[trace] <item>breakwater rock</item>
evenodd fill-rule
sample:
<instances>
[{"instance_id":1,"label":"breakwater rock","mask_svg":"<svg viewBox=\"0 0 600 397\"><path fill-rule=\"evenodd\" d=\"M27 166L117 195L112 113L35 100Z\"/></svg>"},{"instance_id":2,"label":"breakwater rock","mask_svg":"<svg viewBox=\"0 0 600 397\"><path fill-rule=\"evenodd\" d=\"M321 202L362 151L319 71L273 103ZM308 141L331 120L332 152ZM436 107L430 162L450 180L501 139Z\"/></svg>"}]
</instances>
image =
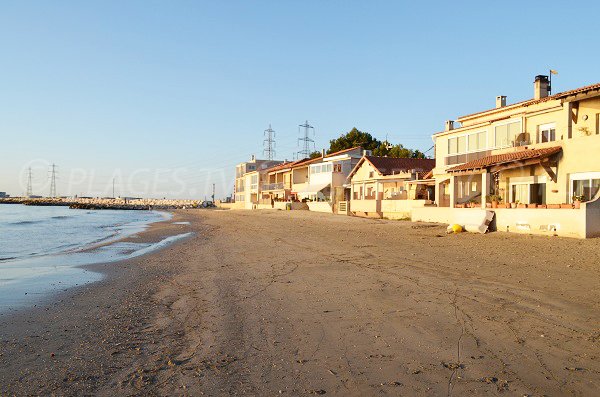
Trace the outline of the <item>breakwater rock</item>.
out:
<instances>
[{"instance_id":1,"label":"breakwater rock","mask_svg":"<svg viewBox=\"0 0 600 397\"><path fill-rule=\"evenodd\" d=\"M84 197L74 198L39 198L12 197L8 198L0 199L0 204L19 204L35 206L68 206L74 209L108 209L131 210L168 209L205 208L206 204L198 200L155 199L95 198Z\"/></svg>"}]
</instances>

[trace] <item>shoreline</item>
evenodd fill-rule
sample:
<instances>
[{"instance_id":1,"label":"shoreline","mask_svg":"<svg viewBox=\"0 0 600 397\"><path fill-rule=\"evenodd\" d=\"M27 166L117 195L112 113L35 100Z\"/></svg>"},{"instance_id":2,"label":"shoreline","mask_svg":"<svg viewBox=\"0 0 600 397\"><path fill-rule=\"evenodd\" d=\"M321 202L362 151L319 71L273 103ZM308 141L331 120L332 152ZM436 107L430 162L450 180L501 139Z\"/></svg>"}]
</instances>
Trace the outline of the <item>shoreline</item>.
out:
<instances>
[{"instance_id":1,"label":"shoreline","mask_svg":"<svg viewBox=\"0 0 600 397\"><path fill-rule=\"evenodd\" d=\"M0 299L4 299L0 308L0 314L9 314L44 304L60 292L82 285L88 285L102 280L105 275L92 269L95 264L112 263L137 257L161 248L161 245L167 245L176 235L165 236L165 241L148 242L144 236L151 233L151 229L158 228L164 230L172 220L174 214L164 211L154 211L153 215L145 220L118 222L112 226L114 231L96 240L85 242L61 251L4 259L1 264L6 271L5 275L7 283L2 285Z\"/></svg>"},{"instance_id":2,"label":"shoreline","mask_svg":"<svg viewBox=\"0 0 600 397\"><path fill-rule=\"evenodd\" d=\"M431 394L592 395L600 373L597 320L600 310L600 299L597 293L600 242L555 238L549 247L546 238L490 234L445 235L445 227L301 212L255 211L176 211L172 222L191 222L187 226L195 235L151 254L97 267L111 274L102 281L66 292L54 303L0 319L0 394L188 395L269 394L300 395L366 395ZM157 229L145 238L159 240L162 232ZM564 255L575 248L580 252L576 259Z\"/></svg>"}]
</instances>

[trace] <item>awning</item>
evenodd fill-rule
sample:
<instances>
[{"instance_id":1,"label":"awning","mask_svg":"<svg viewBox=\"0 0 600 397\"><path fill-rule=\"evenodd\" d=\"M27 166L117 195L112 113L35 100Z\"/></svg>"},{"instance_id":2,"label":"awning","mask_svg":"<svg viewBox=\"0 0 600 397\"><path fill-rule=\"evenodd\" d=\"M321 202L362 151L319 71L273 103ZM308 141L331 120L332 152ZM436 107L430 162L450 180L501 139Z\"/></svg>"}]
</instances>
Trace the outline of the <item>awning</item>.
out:
<instances>
[{"instance_id":1,"label":"awning","mask_svg":"<svg viewBox=\"0 0 600 397\"><path fill-rule=\"evenodd\" d=\"M504 169L539 164L544 160L558 153L563 149L559 146L546 148L536 149L525 149L496 155L488 156L453 167L449 168L446 172L457 174L473 172L481 172L484 170L488 170L492 172L496 172Z\"/></svg>"},{"instance_id":2,"label":"awning","mask_svg":"<svg viewBox=\"0 0 600 397\"><path fill-rule=\"evenodd\" d=\"M315 194L326 188L331 185L329 184L331 183L324 183L320 184L310 184L308 185L303 189L295 193L302 194Z\"/></svg>"}]
</instances>

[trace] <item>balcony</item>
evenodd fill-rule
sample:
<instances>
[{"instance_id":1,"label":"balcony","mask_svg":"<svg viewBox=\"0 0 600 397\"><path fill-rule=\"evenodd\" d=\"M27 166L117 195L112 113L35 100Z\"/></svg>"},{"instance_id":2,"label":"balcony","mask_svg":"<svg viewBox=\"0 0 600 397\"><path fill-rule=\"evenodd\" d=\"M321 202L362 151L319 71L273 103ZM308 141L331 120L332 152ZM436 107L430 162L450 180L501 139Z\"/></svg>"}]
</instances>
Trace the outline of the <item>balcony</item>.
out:
<instances>
[{"instance_id":1,"label":"balcony","mask_svg":"<svg viewBox=\"0 0 600 397\"><path fill-rule=\"evenodd\" d=\"M284 188L284 183L282 182L280 183L276 183L266 184L262 185L262 190L264 191L283 190Z\"/></svg>"}]
</instances>

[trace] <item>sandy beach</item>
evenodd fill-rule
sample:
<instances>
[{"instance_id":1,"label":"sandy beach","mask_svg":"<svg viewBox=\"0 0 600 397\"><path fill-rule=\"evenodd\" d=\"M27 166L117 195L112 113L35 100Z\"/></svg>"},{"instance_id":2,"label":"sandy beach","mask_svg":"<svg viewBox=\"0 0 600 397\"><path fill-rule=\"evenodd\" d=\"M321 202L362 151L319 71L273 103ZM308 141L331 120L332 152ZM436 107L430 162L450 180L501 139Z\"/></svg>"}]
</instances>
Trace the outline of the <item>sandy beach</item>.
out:
<instances>
[{"instance_id":1,"label":"sandy beach","mask_svg":"<svg viewBox=\"0 0 600 397\"><path fill-rule=\"evenodd\" d=\"M104 281L66 291L40 306L0 317L0 395L312 395L437 395L594 396L600 387L600 239L582 240L515 235L506 233L446 235L442 226L319 214L306 211L253 211L179 210L171 221L158 223L132 241L159 241L165 236L193 231L195 235L150 255L93 268L108 275Z\"/></svg>"}]
</instances>

